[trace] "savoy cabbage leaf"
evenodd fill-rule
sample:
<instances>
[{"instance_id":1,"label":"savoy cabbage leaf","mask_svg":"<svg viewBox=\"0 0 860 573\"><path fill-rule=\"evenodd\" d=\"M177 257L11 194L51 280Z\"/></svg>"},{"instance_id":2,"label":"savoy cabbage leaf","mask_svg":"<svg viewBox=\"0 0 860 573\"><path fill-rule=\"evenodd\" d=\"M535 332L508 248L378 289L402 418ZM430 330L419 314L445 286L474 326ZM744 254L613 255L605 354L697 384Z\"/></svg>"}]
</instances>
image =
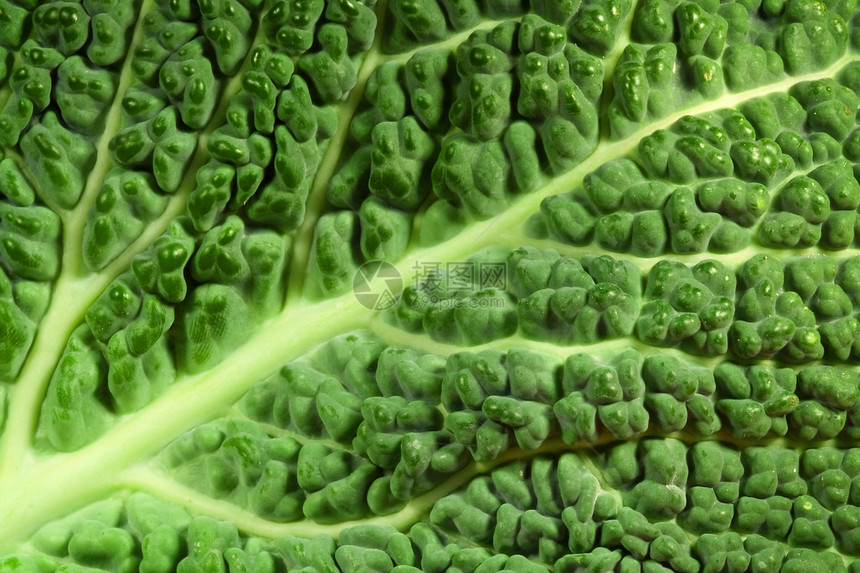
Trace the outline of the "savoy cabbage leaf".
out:
<instances>
[{"instance_id":1,"label":"savoy cabbage leaf","mask_svg":"<svg viewBox=\"0 0 860 573\"><path fill-rule=\"evenodd\" d=\"M475 572L860 572L860 128L860 10L849 0L0 0L0 573Z\"/></svg>"}]
</instances>

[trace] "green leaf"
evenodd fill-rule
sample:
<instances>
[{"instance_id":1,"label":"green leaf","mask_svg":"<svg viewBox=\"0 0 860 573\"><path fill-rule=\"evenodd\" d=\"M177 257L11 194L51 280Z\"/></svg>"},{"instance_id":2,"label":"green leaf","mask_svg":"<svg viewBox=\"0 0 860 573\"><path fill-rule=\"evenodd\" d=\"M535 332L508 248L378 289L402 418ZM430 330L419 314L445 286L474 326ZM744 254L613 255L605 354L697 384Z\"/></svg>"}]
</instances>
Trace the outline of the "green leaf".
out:
<instances>
[{"instance_id":1,"label":"green leaf","mask_svg":"<svg viewBox=\"0 0 860 573\"><path fill-rule=\"evenodd\" d=\"M638 0L133 0L0 0L0 572L55 573L503 572L860 572L860 126L860 47L856 1Z\"/></svg>"}]
</instances>

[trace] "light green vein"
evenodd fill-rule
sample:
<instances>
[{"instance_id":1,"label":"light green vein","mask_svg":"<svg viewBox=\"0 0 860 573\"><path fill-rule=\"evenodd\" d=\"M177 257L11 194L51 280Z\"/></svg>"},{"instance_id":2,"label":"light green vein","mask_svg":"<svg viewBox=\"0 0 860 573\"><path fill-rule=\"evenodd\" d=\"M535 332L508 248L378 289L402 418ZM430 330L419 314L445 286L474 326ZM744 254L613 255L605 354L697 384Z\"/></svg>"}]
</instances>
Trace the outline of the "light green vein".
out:
<instances>
[{"instance_id":1,"label":"light green vein","mask_svg":"<svg viewBox=\"0 0 860 573\"><path fill-rule=\"evenodd\" d=\"M219 105L206 127L200 132L195 153L178 190L171 196L164 212L147 226L143 233L116 259L98 273L84 274L81 262L81 242L88 212L95 200L104 177L111 165L106 145L121 125L121 101L126 89L131 85L130 68L135 44L130 47L123 69L119 90L110 111L106 130L99 144L97 163L88 181L82 199L67 218L63 236L64 250L62 270L54 286L54 294L11 394L7 430L0 438L0 482L11 477L25 463L35 432L41 404L54 369L73 330L81 322L88 307L114 279L129 268L132 259L151 245L154 240L164 232L170 222L184 212L186 198L196 186L196 171L210 159L206 144L211 134L224 123L227 108L235 95L242 89L241 76L250 64L254 49L262 40L262 30L257 35L239 73L226 82L222 89ZM148 0L140 13L134 37L135 42L142 41L143 10L155 4Z\"/></svg>"},{"instance_id":2,"label":"light green vein","mask_svg":"<svg viewBox=\"0 0 860 573\"><path fill-rule=\"evenodd\" d=\"M372 45L365 55L357 75L356 84L350 92L345 103L339 107L337 117L337 131L327 143L325 151L317 170L306 204L306 213L301 225L296 232L287 287L287 300L300 297L303 289L303 274L308 262L316 224L326 208L326 191L329 180L335 171L349 136L349 129L351 121L363 100L367 81L378 66L388 0L380 0L375 9L377 20L377 31Z\"/></svg>"}]
</instances>

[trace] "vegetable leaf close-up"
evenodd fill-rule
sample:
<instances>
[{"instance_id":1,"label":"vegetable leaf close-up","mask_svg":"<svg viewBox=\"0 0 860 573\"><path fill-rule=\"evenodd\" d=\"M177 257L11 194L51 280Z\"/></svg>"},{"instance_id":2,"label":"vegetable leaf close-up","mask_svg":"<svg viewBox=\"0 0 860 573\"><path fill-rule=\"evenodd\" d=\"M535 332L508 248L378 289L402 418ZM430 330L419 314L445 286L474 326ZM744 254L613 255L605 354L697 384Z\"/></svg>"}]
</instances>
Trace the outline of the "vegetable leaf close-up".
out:
<instances>
[{"instance_id":1,"label":"vegetable leaf close-up","mask_svg":"<svg viewBox=\"0 0 860 573\"><path fill-rule=\"evenodd\" d=\"M0 0L0 573L495 573L587 572L650 573L860 573L860 6L850 0Z\"/></svg>"}]
</instances>

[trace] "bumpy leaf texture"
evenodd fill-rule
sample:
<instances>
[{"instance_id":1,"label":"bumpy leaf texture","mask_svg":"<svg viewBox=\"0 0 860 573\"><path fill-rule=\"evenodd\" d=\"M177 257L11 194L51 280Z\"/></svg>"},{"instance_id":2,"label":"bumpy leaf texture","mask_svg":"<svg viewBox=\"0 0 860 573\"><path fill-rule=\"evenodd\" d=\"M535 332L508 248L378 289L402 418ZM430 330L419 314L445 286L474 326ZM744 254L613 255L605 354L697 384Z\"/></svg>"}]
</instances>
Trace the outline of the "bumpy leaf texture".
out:
<instances>
[{"instance_id":1,"label":"bumpy leaf texture","mask_svg":"<svg viewBox=\"0 0 860 573\"><path fill-rule=\"evenodd\" d=\"M856 0L114 0L0 2L0 573L475 572L860 572L860 127L860 18Z\"/></svg>"}]
</instances>

